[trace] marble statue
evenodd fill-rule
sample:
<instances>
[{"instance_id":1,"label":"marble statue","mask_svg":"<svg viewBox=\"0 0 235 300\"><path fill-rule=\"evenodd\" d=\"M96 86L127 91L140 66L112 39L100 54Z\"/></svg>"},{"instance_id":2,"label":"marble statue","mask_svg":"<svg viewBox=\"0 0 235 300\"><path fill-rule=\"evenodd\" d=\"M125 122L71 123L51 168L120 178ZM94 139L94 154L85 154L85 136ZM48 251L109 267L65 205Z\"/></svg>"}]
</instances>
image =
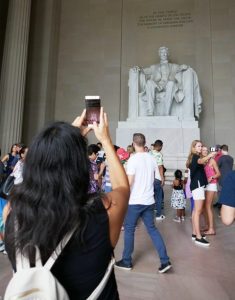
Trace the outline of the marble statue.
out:
<instances>
[{"instance_id":1,"label":"marble statue","mask_svg":"<svg viewBox=\"0 0 235 300\"><path fill-rule=\"evenodd\" d=\"M183 64L181 65L169 63L168 59L169 53L168 48L164 47L160 47L158 51L160 59L160 63L146 68L134 67L129 70L129 118L133 119L139 116L177 116L180 120L184 119L195 120L195 116L198 120L200 114L202 101L197 75L195 71L189 66Z\"/></svg>"}]
</instances>

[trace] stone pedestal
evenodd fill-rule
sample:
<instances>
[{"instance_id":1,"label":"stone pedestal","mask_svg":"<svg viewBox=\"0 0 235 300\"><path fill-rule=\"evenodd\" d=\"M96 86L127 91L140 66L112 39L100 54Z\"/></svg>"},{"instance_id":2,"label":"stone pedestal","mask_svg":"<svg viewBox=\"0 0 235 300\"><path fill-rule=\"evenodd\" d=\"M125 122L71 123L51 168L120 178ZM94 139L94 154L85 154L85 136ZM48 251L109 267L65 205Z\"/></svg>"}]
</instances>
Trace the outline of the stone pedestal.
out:
<instances>
[{"instance_id":1,"label":"stone pedestal","mask_svg":"<svg viewBox=\"0 0 235 300\"><path fill-rule=\"evenodd\" d=\"M163 148L162 152L164 156L164 164L167 169L185 169L185 164L190 150L191 142L195 139L200 139L200 130L198 127L198 122L194 120L179 120L178 117L172 116L162 117L139 117L133 120L129 119L125 122L118 122L118 127L116 130L116 144L121 147L125 148L132 143L132 138L134 133L138 132L144 134L146 138L146 145L149 147L155 140L159 139L163 141Z\"/></svg>"}]
</instances>

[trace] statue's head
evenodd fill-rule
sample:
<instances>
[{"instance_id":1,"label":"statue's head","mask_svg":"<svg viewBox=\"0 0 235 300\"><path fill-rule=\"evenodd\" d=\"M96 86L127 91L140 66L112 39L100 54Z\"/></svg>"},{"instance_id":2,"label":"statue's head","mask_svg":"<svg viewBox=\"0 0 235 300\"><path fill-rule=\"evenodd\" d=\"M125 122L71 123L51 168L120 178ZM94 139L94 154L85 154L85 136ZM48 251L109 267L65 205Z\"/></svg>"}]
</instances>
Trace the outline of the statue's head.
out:
<instances>
[{"instance_id":1,"label":"statue's head","mask_svg":"<svg viewBox=\"0 0 235 300\"><path fill-rule=\"evenodd\" d=\"M167 47L163 46L159 48L158 53L161 60L167 60L169 55L169 49Z\"/></svg>"}]
</instances>

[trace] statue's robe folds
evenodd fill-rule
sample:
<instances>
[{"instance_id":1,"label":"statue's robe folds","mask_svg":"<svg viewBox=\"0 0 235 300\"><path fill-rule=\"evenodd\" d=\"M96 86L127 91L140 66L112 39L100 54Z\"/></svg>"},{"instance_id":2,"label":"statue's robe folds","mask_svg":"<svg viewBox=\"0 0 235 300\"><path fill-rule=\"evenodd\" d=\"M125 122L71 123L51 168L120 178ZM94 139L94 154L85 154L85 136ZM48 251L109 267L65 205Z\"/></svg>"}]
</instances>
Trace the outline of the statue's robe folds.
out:
<instances>
[{"instance_id":1,"label":"statue's robe folds","mask_svg":"<svg viewBox=\"0 0 235 300\"><path fill-rule=\"evenodd\" d=\"M185 67L175 64L169 64L162 65L158 64L142 70L138 70L135 68L131 68L129 74L129 118L132 119L141 116L176 116L180 119L193 119L198 118L201 111L202 100L197 76L196 72L190 67Z\"/></svg>"}]
</instances>

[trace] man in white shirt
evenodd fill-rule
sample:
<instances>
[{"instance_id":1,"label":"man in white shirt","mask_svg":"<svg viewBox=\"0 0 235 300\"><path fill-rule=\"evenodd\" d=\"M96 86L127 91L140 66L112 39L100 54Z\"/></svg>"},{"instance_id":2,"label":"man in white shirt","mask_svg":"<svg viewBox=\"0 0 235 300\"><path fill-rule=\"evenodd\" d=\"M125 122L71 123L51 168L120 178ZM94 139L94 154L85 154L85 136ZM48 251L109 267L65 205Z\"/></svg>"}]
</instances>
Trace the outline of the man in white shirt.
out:
<instances>
[{"instance_id":1,"label":"man in white shirt","mask_svg":"<svg viewBox=\"0 0 235 300\"><path fill-rule=\"evenodd\" d=\"M129 183L131 188L131 192L129 201L128 210L125 218L124 229L125 227L124 236L124 248L122 258L120 261L116 262L115 266L122 269L131 270L132 268L132 258L131 256L134 250L134 233L138 219L141 217L156 249L160 258L161 264L159 269L159 273L163 273L171 268L171 264L169 260L164 242L154 223L154 191L153 187L155 172L158 168L156 161L150 154L144 151L145 141L145 136L140 133L135 133L133 137L133 144L136 154L132 155L128 161L126 173L127 172Z\"/></svg>"},{"instance_id":2,"label":"man in white shirt","mask_svg":"<svg viewBox=\"0 0 235 300\"><path fill-rule=\"evenodd\" d=\"M160 140L156 140L154 144L154 148L151 152L151 153L156 160L159 169L157 170L160 172L155 172L154 189L155 206L156 212L156 220L164 220L166 216L162 214L162 207L164 199L164 193L163 189L164 183L164 173L163 156L161 152L161 150L163 146L163 142Z\"/></svg>"}]
</instances>

